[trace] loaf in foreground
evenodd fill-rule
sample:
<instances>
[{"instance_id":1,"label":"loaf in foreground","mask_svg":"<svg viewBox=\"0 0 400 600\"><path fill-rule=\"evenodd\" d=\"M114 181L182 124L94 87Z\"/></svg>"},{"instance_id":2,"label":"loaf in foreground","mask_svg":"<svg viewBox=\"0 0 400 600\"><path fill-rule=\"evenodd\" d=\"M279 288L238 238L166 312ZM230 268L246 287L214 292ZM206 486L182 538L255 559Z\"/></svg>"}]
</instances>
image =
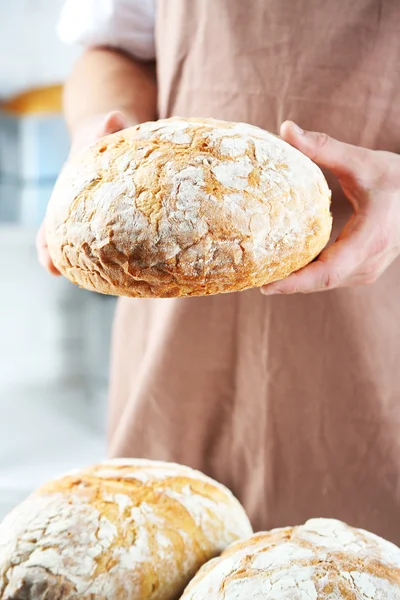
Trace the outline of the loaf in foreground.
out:
<instances>
[{"instance_id":1,"label":"loaf in foreground","mask_svg":"<svg viewBox=\"0 0 400 600\"><path fill-rule=\"evenodd\" d=\"M222 555L203 566L187 588L181 600L246 600L250 599L265 600L400 600L400 548L368 532L352 528L338 521L326 519L313 519L301 527L277 529L267 533L257 533L246 541L232 544Z\"/></svg>"},{"instance_id":2,"label":"loaf in foreground","mask_svg":"<svg viewBox=\"0 0 400 600\"><path fill-rule=\"evenodd\" d=\"M46 236L51 257L58 269L73 282L85 288L107 294L136 297L164 297L193 296L232 292L260 286L285 277L313 260L327 244L331 232L330 191L322 172L311 160L279 138L255 126L221 121L173 118L143 124L108 136L71 159L60 175L49 204L46 221Z\"/></svg>"},{"instance_id":3,"label":"loaf in foreground","mask_svg":"<svg viewBox=\"0 0 400 600\"><path fill-rule=\"evenodd\" d=\"M230 542L251 535L251 527L242 507L227 489L201 474L188 468L172 464L137 460L123 460L104 463L61 478L46 485L12 512L0 525L0 599L5 600L161 600L177 600L190 579L202 564L220 553Z\"/></svg>"}]
</instances>

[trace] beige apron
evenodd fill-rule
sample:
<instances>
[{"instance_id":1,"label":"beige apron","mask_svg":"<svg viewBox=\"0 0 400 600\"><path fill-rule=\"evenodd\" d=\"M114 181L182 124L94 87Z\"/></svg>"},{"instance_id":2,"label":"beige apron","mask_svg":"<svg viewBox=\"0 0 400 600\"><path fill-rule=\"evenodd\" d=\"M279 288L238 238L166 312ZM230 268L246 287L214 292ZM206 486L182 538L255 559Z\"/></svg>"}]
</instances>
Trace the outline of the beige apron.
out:
<instances>
[{"instance_id":1,"label":"beige apron","mask_svg":"<svg viewBox=\"0 0 400 600\"><path fill-rule=\"evenodd\" d=\"M335 517L371 530L400 544L400 264L398 260L375 285L308 295L263 297L258 290L201 299L120 300L115 326L112 371L109 451L112 456L135 456L176 461L198 468L228 485L245 505L256 530L297 523L314 516ZM160 116L205 116L249 122L277 133L283 119L292 118L306 128L321 130L354 144L400 152L400 0L159 0L157 11L157 47ZM350 212L334 181L334 207L336 230Z\"/></svg>"}]
</instances>

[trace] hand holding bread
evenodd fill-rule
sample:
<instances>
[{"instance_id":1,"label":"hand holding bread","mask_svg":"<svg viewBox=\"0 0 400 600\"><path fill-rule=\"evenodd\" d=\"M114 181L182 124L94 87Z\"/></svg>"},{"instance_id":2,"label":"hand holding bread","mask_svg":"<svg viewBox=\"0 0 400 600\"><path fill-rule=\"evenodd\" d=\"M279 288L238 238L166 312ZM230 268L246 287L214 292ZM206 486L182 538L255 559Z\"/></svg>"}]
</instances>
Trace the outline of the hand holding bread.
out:
<instances>
[{"instance_id":1,"label":"hand holding bread","mask_svg":"<svg viewBox=\"0 0 400 600\"><path fill-rule=\"evenodd\" d=\"M352 207L353 213L334 243L320 255L316 261L293 274L283 281L274 283L265 287L263 292L267 294L283 294L306 293L330 290L335 288L360 286L374 283L400 255L400 156L396 153L368 149L341 142L319 132L303 131L293 123L285 122L280 131L285 140L308 156L322 168L330 170L339 181L345 195Z\"/></svg>"},{"instance_id":2,"label":"hand holding bread","mask_svg":"<svg viewBox=\"0 0 400 600\"><path fill-rule=\"evenodd\" d=\"M187 119L173 118L144 124L109 135L71 157L60 176L49 204L46 220L46 240L55 267L72 281L88 289L108 294L136 297L168 297L205 295L244 290L281 279L312 261L326 245L331 231L330 192L321 171L311 160L279 138L254 126L207 119Z\"/></svg>"}]
</instances>

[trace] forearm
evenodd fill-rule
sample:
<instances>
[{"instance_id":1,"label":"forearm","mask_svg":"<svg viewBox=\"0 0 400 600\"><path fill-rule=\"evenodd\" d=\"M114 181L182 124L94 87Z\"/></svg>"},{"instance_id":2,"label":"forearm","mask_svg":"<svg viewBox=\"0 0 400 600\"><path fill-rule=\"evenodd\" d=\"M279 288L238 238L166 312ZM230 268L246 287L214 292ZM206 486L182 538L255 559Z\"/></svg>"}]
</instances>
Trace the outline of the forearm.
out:
<instances>
[{"instance_id":1,"label":"forearm","mask_svg":"<svg viewBox=\"0 0 400 600\"><path fill-rule=\"evenodd\" d=\"M66 120L72 137L74 137L76 130L92 120L111 111L118 110L124 112L131 124L156 119L156 82L154 65L142 63L118 51L102 48L94 48L85 51L75 65L65 87L64 96L64 108Z\"/></svg>"}]
</instances>

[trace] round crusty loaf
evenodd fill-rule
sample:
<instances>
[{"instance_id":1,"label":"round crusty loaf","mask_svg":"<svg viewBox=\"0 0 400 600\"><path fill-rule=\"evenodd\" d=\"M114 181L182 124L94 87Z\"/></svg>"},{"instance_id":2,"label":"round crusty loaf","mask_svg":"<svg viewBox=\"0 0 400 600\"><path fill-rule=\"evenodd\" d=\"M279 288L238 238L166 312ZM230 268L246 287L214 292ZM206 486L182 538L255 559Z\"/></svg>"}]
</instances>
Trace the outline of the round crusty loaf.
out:
<instances>
[{"instance_id":1,"label":"round crusty loaf","mask_svg":"<svg viewBox=\"0 0 400 600\"><path fill-rule=\"evenodd\" d=\"M312 519L302 527L279 529L266 533L256 534L246 541L233 544L222 555L206 564L194 578L180 600L398 600L400 600L400 548L366 531L354 529L338 521L326 519Z\"/></svg>"},{"instance_id":2,"label":"round crusty loaf","mask_svg":"<svg viewBox=\"0 0 400 600\"><path fill-rule=\"evenodd\" d=\"M313 260L327 244L331 232L330 191L322 172L311 160L279 138L254 126L221 121L173 118L144 124L107 136L72 159L61 173L48 207L46 236L51 256L58 269L72 281L87 289L114 295L152 297L194 296L236 291L258 286L283 278Z\"/></svg>"},{"instance_id":3,"label":"round crusty loaf","mask_svg":"<svg viewBox=\"0 0 400 600\"><path fill-rule=\"evenodd\" d=\"M251 527L242 507L226 488L196 471L174 464L136 460L120 460L107 462L63 477L46 485L9 514L0 526L0 597L4 600L149 600L175 600L201 565L218 554L231 542L251 534Z\"/></svg>"}]
</instances>

